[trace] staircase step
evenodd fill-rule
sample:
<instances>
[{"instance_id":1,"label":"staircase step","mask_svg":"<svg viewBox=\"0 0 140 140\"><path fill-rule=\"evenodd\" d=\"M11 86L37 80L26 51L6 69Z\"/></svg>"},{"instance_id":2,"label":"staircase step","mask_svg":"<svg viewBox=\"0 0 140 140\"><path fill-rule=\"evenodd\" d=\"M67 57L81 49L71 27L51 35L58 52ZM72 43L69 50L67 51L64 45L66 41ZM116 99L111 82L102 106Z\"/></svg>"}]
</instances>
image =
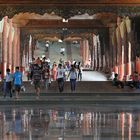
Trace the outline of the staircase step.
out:
<instances>
[{"instance_id":1,"label":"staircase step","mask_svg":"<svg viewBox=\"0 0 140 140\"><path fill-rule=\"evenodd\" d=\"M133 95L135 93L140 93L140 90L138 89L131 89L128 87L123 88L123 89L112 86L112 82L110 81L77 81L77 84L75 93L78 93L78 95L81 95L85 94L86 96L89 95L93 94L96 95L102 95L100 94L106 95L118 93L123 93L127 94L128 93L132 93L133 91ZM48 90L44 87L44 83L42 81L41 88L41 94L44 96L48 95L48 97L51 93L51 95L55 94L54 95L59 93L58 86L58 85L57 81L53 81L48 89ZM34 86L33 84L32 86L30 81L24 81L23 85L25 86L26 90L25 92L21 91L22 95L24 95L25 94L26 96L35 95L35 91ZM65 95L67 96L72 95L70 87L70 82L68 81L65 82L64 91L61 95Z\"/></svg>"}]
</instances>

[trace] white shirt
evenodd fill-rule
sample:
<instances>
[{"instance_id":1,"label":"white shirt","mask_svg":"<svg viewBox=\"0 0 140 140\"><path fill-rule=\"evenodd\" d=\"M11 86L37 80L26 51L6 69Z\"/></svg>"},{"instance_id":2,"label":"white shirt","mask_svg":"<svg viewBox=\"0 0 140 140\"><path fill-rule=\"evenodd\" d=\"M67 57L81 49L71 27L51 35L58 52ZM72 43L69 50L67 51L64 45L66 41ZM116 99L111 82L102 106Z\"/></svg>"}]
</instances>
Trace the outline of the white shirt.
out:
<instances>
[{"instance_id":1,"label":"white shirt","mask_svg":"<svg viewBox=\"0 0 140 140\"><path fill-rule=\"evenodd\" d=\"M57 79L60 78L64 78L65 71L62 67L61 70L59 67L57 70Z\"/></svg>"},{"instance_id":2,"label":"white shirt","mask_svg":"<svg viewBox=\"0 0 140 140\"><path fill-rule=\"evenodd\" d=\"M10 72L8 75L7 73L5 78L6 82L14 81L13 80L13 76Z\"/></svg>"}]
</instances>

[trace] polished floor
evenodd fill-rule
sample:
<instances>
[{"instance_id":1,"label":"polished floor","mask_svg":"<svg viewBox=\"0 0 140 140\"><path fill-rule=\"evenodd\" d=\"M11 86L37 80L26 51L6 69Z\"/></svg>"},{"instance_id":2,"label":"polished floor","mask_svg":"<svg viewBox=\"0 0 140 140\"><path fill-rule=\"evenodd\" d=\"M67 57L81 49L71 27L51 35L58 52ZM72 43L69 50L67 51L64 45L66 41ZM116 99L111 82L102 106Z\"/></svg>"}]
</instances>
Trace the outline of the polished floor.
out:
<instances>
[{"instance_id":1,"label":"polished floor","mask_svg":"<svg viewBox=\"0 0 140 140\"><path fill-rule=\"evenodd\" d=\"M0 106L0 140L140 140L140 105L133 105L135 106L129 105L103 105L105 106L99 105L78 105L74 106L70 105L60 106L46 106L39 106L41 107L35 106Z\"/></svg>"}]
</instances>

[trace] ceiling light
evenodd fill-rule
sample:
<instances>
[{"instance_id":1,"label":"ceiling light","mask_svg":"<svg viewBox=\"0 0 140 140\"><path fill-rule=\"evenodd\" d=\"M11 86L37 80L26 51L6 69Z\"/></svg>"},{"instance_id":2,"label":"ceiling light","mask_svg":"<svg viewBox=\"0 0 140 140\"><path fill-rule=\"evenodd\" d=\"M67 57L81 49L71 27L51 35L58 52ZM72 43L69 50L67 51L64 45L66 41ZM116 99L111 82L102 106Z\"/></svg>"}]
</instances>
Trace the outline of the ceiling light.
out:
<instances>
[{"instance_id":1,"label":"ceiling light","mask_svg":"<svg viewBox=\"0 0 140 140\"><path fill-rule=\"evenodd\" d=\"M68 19L64 19L63 17L62 22L68 22Z\"/></svg>"},{"instance_id":2,"label":"ceiling light","mask_svg":"<svg viewBox=\"0 0 140 140\"><path fill-rule=\"evenodd\" d=\"M58 41L59 42L63 42L60 38Z\"/></svg>"},{"instance_id":3,"label":"ceiling light","mask_svg":"<svg viewBox=\"0 0 140 140\"><path fill-rule=\"evenodd\" d=\"M46 47L50 47L49 46L48 42L47 44L45 44Z\"/></svg>"}]
</instances>

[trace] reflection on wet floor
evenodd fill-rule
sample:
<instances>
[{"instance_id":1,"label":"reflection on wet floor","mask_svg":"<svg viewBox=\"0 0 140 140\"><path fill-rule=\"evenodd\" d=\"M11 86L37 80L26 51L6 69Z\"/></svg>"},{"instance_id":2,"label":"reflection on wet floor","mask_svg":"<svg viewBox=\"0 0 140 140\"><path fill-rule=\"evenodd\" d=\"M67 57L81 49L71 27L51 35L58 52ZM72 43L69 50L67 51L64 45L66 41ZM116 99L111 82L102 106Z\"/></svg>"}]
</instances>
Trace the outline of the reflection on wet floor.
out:
<instances>
[{"instance_id":1,"label":"reflection on wet floor","mask_svg":"<svg viewBox=\"0 0 140 140\"><path fill-rule=\"evenodd\" d=\"M122 107L114 108L114 106L108 106L104 107L100 106L88 107L89 106L71 107L67 106L63 107L59 106L60 107L53 107L47 108L43 106L41 107L0 107L0 140L136 140L140 139L140 112L139 108L125 107L123 105L123 109L119 110Z\"/></svg>"}]
</instances>

